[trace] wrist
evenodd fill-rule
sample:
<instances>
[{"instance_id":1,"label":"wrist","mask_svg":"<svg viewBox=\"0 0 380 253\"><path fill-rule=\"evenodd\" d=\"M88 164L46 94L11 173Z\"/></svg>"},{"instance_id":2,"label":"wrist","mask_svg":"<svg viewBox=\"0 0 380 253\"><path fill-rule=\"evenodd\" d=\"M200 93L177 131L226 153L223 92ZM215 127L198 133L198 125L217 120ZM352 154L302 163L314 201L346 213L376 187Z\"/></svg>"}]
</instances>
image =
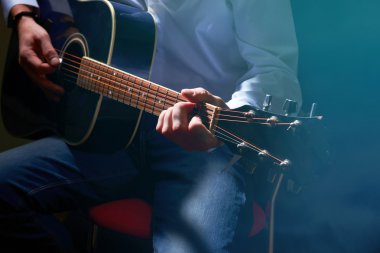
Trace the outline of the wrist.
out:
<instances>
[{"instance_id":1,"label":"wrist","mask_svg":"<svg viewBox=\"0 0 380 253\"><path fill-rule=\"evenodd\" d=\"M21 20L29 19L33 19L34 21L38 18L38 14L35 8L32 7L27 5L20 4L18 5L13 6L10 12L11 24L12 27L17 28L19 23L21 22Z\"/></svg>"}]
</instances>

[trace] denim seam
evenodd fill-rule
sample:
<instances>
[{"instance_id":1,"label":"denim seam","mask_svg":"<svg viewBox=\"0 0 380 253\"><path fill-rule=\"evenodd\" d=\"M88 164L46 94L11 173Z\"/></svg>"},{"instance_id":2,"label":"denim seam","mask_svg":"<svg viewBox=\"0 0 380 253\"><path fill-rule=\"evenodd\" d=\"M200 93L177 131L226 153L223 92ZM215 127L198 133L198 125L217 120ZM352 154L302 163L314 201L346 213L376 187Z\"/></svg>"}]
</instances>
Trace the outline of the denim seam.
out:
<instances>
[{"instance_id":1,"label":"denim seam","mask_svg":"<svg viewBox=\"0 0 380 253\"><path fill-rule=\"evenodd\" d=\"M89 179L70 179L62 180L52 183L35 188L29 191L27 194L31 196L36 194L41 191L59 186L73 184L77 183L86 182L95 181L102 178L103 180L107 180L114 177L115 176L111 176L107 177L97 177ZM120 177L122 175L119 175L116 177ZM127 173L126 173L124 174L129 174Z\"/></svg>"}]
</instances>

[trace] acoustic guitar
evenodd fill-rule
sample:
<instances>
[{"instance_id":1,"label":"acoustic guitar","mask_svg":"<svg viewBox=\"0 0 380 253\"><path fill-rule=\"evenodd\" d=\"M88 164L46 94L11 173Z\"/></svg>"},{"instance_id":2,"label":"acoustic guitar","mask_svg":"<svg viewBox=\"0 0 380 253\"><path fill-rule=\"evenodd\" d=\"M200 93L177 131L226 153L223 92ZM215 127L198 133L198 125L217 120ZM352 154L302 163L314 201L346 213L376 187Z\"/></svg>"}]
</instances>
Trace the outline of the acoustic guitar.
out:
<instances>
[{"instance_id":1,"label":"acoustic guitar","mask_svg":"<svg viewBox=\"0 0 380 253\"><path fill-rule=\"evenodd\" d=\"M2 115L5 126L11 134L21 137L33 139L52 134L58 134L70 144L78 147L96 151L111 152L128 146L138 131L139 122L143 113L155 115L181 101L187 101L178 92L149 81L149 73L155 46L155 21L149 13L134 7L112 1L90 0L67 0L71 13L63 13L50 6L48 1L39 1L41 12L40 23L48 32L61 58L61 64L55 73L49 77L54 82L63 86L66 92L59 103L49 101L39 89L31 83L27 76L18 65L17 38L15 34L9 48L2 90ZM321 117L312 114L305 116L288 116L292 113L285 111L284 115L269 113L270 97L268 95L263 108L254 108L247 106L234 110L225 109L206 103L198 105L194 113L201 117L210 132L230 147L233 152L249 161L248 167L253 171L257 164L266 163L275 168L289 171L296 180L314 171L326 154L327 150L318 146L319 138L317 129L321 128ZM288 107L292 109L292 102L288 101Z\"/></svg>"}]
</instances>

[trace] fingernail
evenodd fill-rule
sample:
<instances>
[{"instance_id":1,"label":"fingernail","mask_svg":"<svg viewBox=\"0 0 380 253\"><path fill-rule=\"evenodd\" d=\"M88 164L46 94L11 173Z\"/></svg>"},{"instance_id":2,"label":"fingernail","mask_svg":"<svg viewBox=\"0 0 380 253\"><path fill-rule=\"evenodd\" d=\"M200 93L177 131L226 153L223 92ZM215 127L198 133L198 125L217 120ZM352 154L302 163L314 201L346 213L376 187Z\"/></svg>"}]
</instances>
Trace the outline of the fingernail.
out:
<instances>
[{"instance_id":1,"label":"fingernail","mask_svg":"<svg viewBox=\"0 0 380 253\"><path fill-rule=\"evenodd\" d=\"M59 58L58 57L54 57L50 60L50 64L54 66L56 66L60 64Z\"/></svg>"},{"instance_id":2,"label":"fingernail","mask_svg":"<svg viewBox=\"0 0 380 253\"><path fill-rule=\"evenodd\" d=\"M192 96L195 96L195 91L191 89L182 89L181 93L184 94Z\"/></svg>"}]
</instances>

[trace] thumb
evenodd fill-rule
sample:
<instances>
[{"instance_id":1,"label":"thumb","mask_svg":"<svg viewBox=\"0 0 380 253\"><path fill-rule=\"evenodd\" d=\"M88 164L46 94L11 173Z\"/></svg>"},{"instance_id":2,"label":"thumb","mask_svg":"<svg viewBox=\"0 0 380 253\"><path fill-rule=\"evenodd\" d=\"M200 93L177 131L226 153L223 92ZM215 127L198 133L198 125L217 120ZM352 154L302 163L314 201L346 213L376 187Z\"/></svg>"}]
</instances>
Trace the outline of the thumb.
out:
<instances>
[{"instance_id":1,"label":"thumb","mask_svg":"<svg viewBox=\"0 0 380 253\"><path fill-rule=\"evenodd\" d=\"M42 40L41 45L41 49L43 57L44 57L48 64L54 67L57 67L60 63L60 61L58 55L56 51L53 47L49 38L45 39Z\"/></svg>"}]
</instances>

